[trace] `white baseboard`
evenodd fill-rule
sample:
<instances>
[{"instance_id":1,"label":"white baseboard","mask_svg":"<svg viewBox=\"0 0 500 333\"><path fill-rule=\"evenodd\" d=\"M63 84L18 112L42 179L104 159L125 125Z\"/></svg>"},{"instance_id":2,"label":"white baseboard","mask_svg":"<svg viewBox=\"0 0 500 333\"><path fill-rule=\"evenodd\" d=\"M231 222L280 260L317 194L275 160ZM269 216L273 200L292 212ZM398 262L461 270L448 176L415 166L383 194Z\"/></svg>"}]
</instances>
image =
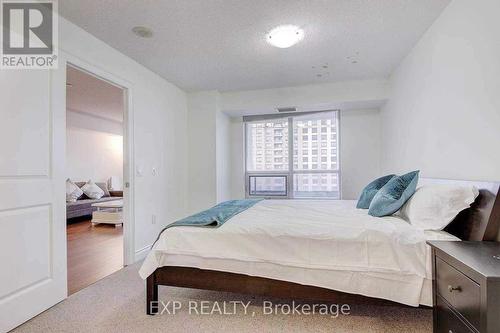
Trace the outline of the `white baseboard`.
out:
<instances>
[{"instance_id":1,"label":"white baseboard","mask_svg":"<svg viewBox=\"0 0 500 333\"><path fill-rule=\"evenodd\" d=\"M142 260L146 257L149 252L151 248L152 244L151 244L139 250L135 251L134 262L137 262Z\"/></svg>"}]
</instances>

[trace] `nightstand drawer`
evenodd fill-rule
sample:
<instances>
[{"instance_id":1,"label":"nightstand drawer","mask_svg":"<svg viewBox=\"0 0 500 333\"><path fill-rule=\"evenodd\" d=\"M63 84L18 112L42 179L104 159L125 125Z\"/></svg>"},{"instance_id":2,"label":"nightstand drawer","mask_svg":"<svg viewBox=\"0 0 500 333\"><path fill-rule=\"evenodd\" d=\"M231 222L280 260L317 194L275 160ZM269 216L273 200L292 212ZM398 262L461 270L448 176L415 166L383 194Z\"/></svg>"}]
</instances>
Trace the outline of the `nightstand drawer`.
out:
<instances>
[{"instance_id":1,"label":"nightstand drawer","mask_svg":"<svg viewBox=\"0 0 500 333\"><path fill-rule=\"evenodd\" d=\"M449 304L475 327L479 330L480 324L480 289L479 285L459 271L438 257L436 257L436 279L437 293L446 300Z\"/></svg>"},{"instance_id":2,"label":"nightstand drawer","mask_svg":"<svg viewBox=\"0 0 500 333\"><path fill-rule=\"evenodd\" d=\"M436 310L436 322L437 326L433 333L473 333L474 331L469 328L463 321L454 314L450 308L446 305L439 295L437 298Z\"/></svg>"}]
</instances>

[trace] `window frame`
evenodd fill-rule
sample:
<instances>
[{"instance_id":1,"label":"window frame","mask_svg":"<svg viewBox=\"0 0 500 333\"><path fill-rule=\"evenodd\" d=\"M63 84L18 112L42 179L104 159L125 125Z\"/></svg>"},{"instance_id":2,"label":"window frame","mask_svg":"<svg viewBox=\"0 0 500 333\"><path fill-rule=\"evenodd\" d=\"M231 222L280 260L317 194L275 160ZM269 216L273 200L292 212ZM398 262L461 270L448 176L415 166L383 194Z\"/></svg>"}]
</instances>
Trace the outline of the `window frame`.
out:
<instances>
[{"instance_id":1,"label":"window frame","mask_svg":"<svg viewBox=\"0 0 500 333\"><path fill-rule=\"evenodd\" d=\"M342 200L341 154L339 153L341 149L341 114L340 110L325 110L323 111L301 112L290 113L279 115L268 115L256 116L255 119L248 119L253 117L243 117L244 129L244 163L245 171L244 175L245 193L245 198L270 198L293 199L294 183L294 174L337 174L339 193L338 198L322 197L317 197L305 198L301 197L298 199L311 200ZM337 170L325 169L294 170L294 147L293 134L294 117L325 112L334 112L337 126L336 129L337 135L336 155L338 163ZM248 123L254 121L280 119L286 118L288 126L288 171L248 171ZM286 185L286 195L250 195L250 176L270 177L275 176L280 176L285 177ZM302 132L298 132L297 135L302 135Z\"/></svg>"},{"instance_id":2,"label":"window frame","mask_svg":"<svg viewBox=\"0 0 500 333\"><path fill-rule=\"evenodd\" d=\"M285 195L275 194L269 194L263 197L277 198L276 197L281 198L279 197L284 198L289 196L289 192L288 183L289 183L288 178L289 176L286 174L272 174L274 175L268 174L250 174L247 178L248 182L246 185L248 188L248 197L251 198L257 198L262 197L264 196L256 195L252 195L250 194L251 186L251 178L254 177L271 177L269 178L276 177L283 177L285 180Z\"/></svg>"}]
</instances>

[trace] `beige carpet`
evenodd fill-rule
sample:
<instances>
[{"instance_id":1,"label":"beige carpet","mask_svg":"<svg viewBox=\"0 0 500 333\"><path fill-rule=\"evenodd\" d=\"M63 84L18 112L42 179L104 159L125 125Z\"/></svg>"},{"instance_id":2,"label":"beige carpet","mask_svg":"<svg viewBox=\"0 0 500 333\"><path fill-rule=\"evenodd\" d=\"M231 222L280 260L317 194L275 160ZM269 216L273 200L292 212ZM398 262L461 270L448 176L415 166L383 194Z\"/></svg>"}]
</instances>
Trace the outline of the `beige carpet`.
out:
<instances>
[{"instance_id":1,"label":"beige carpet","mask_svg":"<svg viewBox=\"0 0 500 333\"><path fill-rule=\"evenodd\" d=\"M133 265L123 269L81 291L17 328L14 332L229 332L399 332L432 332L432 310L392 306L370 306L352 305L351 315L334 317L320 314L310 315L267 315L263 314L262 299L258 298L254 299L234 294L168 287L160 287L160 299L166 301L179 301L183 308L175 314L151 316L145 315L145 298L144 281L137 275L138 265ZM188 307L189 301L203 301L209 301L210 309L216 301L222 306L222 301L252 301L245 316L243 305L239 307L236 315L226 314L203 315L189 314ZM285 301L273 300L275 305Z\"/></svg>"}]
</instances>

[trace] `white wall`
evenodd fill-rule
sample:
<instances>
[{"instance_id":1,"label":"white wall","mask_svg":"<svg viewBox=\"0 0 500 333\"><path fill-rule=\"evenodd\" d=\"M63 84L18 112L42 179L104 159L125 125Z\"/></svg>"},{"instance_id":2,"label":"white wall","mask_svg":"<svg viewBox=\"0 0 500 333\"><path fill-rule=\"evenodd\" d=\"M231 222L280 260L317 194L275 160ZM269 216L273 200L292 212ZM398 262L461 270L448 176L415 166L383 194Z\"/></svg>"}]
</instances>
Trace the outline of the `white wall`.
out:
<instances>
[{"instance_id":1,"label":"white wall","mask_svg":"<svg viewBox=\"0 0 500 333\"><path fill-rule=\"evenodd\" d=\"M66 124L66 178L70 178L74 181L86 181L90 179L96 182L107 182L110 176L115 176L122 181L123 171L123 123L107 120L83 113L73 112L68 110L66 114L67 119Z\"/></svg>"},{"instance_id":2,"label":"white wall","mask_svg":"<svg viewBox=\"0 0 500 333\"><path fill-rule=\"evenodd\" d=\"M245 198L245 175L244 177L245 169L245 132L242 117L230 117L230 140L231 144L230 149L230 181L231 197L234 199L241 199Z\"/></svg>"},{"instance_id":3,"label":"white wall","mask_svg":"<svg viewBox=\"0 0 500 333\"><path fill-rule=\"evenodd\" d=\"M340 153L341 179L342 199L349 200L354 199L358 199L361 191L370 181L380 176L380 157L381 153L380 136L380 114L378 110L369 109L367 110L355 110L341 111L340 120Z\"/></svg>"},{"instance_id":4,"label":"white wall","mask_svg":"<svg viewBox=\"0 0 500 333\"><path fill-rule=\"evenodd\" d=\"M392 92L390 100L382 111L382 169L386 172L402 172L420 168L422 176L457 179L500 180L500 156L499 152L500 136L500 46L499 40L500 22L498 15L500 11L500 0L471 1L467 0L454 0L434 23L391 77Z\"/></svg>"},{"instance_id":5,"label":"white wall","mask_svg":"<svg viewBox=\"0 0 500 333\"><path fill-rule=\"evenodd\" d=\"M63 52L83 63L87 63L129 83L131 87L132 105L134 124L133 132L134 140L135 163L134 170L142 170L142 176L137 174L132 184L135 190L134 202L135 208L135 250L137 259L144 255L164 225L183 217L187 211L187 100L184 92L149 70L61 17L59 24L60 46ZM156 215L158 223L152 224L152 215ZM152 168L158 169L157 176L153 175Z\"/></svg>"},{"instance_id":6,"label":"white wall","mask_svg":"<svg viewBox=\"0 0 500 333\"><path fill-rule=\"evenodd\" d=\"M216 201L219 203L231 199L231 167L230 163L231 143L231 126L230 117L219 110L217 110L216 117L216 193Z\"/></svg>"},{"instance_id":7,"label":"white wall","mask_svg":"<svg viewBox=\"0 0 500 333\"><path fill-rule=\"evenodd\" d=\"M233 116L264 114L274 113L276 107L283 107L294 106L299 108L303 111L313 111L331 109L340 109L344 110L351 109L377 108L383 105L389 96L389 88L388 81L384 79L379 79L375 80L366 80L344 81L331 83L269 89L225 92L220 94L220 109L225 112Z\"/></svg>"},{"instance_id":8,"label":"white wall","mask_svg":"<svg viewBox=\"0 0 500 333\"><path fill-rule=\"evenodd\" d=\"M386 79L374 80L349 81L315 85L256 90L226 92L206 91L189 94L189 172L190 176L189 189L189 211L194 212L207 208L220 201L245 197L244 160L244 128L241 115L265 114L274 113L277 106L295 106L303 110L317 110L341 107L346 118L341 120L341 144L344 145L341 152L342 184L343 197L349 199L357 198L361 189L368 182L380 174L380 126L378 108L385 103L389 95L388 83Z\"/></svg>"},{"instance_id":9,"label":"white wall","mask_svg":"<svg viewBox=\"0 0 500 333\"><path fill-rule=\"evenodd\" d=\"M347 200L352 199L357 199L361 190L372 180L380 175L380 115L378 110L374 109L368 109L364 110L355 110L341 111L340 122L340 148L341 180L342 198ZM242 121L242 117L232 117L231 122L231 198L245 198L245 181L244 177L245 167L244 163L245 155L244 123Z\"/></svg>"},{"instance_id":10,"label":"white wall","mask_svg":"<svg viewBox=\"0 0 500 333\"><path fill-rule=\"evenodd\" d=\"M216 91L202 91L188 94L188 143L189 159L188 204L189 213L194 213L211 207L217 203L231 199L230 176L231 171L230 166L230 118L220 110L220 93Z\"/></svg>"},{"instance_id":11,"label":"white wall","mask_svg":"<svg viewBox=\"0 0 500 333\"><path fill-rule=\"evenodd\" d=\"M217 176L216 153L216 115L218 108L218 92L214 91L205 91L207 92L192 93L188 95L188 159L189 163L188 168L189 174L188 189L188 210L192 213L211 207L217 202Z\"/></svg>"}]
</instances>

